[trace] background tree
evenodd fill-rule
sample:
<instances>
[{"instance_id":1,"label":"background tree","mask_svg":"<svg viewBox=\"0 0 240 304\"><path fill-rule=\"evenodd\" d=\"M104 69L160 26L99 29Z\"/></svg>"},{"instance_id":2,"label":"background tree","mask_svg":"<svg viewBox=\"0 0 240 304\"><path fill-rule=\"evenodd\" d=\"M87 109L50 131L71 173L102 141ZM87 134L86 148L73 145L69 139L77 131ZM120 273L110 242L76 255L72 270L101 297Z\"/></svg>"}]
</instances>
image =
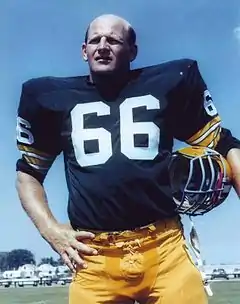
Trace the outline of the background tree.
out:
<instances>
[{"instance_id":1,"label":"background tree","mask_svg":"<svg viewBox=\"0 0 240 304\"><path fill-rule=\"evenodd\" d=\"M36 263L34 255L31 251L24 249L14 249L7 254L7 259L8 269L17 269L21 266L25 264L33 264L35 265Z\"/></svg>"},{"instance_id":2,"label":"background tree","mask_svg":"<svg viewBox=\"0 0 240 304\"><path fill-rule=\"evenodd\" d=\"M63 258L58 258L57 262L58 264L58 266L64 266L65 264L62 259Z\"/></svg>"},{"instance_id":3,"label":"background tree","mask_svg":"<svg viewBox=\"0 0 240 304\"><path fill-rule=\"evenodd\" d=\"M0 252L0 271L3 271L8 270L8 264L7 260L8 252Z\"/></svg>"},{"instance_id":4,"label":"background tree","mask_svg":"<svg viewBox=\"0 0 240 304\"><path fill-rule=\"evenodd\" d=\"M45 264L49 264L55 267L58 266L58 261L54 260L54 258L52 257L44 257L42 258L41 259L39 265Z\"/></svg>"}]
</instances>

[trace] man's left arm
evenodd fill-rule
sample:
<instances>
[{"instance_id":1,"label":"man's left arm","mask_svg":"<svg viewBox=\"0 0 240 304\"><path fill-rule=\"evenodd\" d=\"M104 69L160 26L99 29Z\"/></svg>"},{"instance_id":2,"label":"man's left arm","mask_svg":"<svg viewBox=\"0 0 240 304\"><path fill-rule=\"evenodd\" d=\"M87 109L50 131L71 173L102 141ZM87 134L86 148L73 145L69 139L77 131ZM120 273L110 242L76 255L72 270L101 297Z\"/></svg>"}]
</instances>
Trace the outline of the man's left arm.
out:
<instances>
[{"instance_id":1,"label":"man's left arm","mask_svg":"<svg viewBox=\"0 0 240 304\"><path fill-rule=\"evenodd\" d=\"M231 167L233 176L233 185L238 196L240 199L240 149L234 148L233 148L228 152L227 156L227 160Z\"/></svg>"},{"instance_id":2,"label":"man's left arm","mask_svg":"<svg viewBox=\"0 0 240 304\"><path fill-rule=\"evenodd\" d=\"M232 174L232 180L233 186L239 198L240 198L240 141L234 137L229 129L224 128L219 125L215 130L211 132L204 138L203 142L200 142L196 145L203 146L210 146L206 143L210 142L214 144L209 147L220 153L224 157L226 158L230 166ZM194 142L191 137L191 139L186 140L187 144L194 145ZM202 128L198 133L201 132ZM204 125L203 129L206 127Z\"/></svg>"},{"instance_id":3,"label":"man's left arm","mask_svg":"<svg viewBox=\"0 0 240 304\"><path fill-rule=\"evenodd\" d=\"M175 103L172 112L170 128L174 137L192 146L199 146L208 147L217 151L224 157L226 158L231 168L233 179L233 185L239 198L240 196L240 140L234 137L229 129L223 127L222 124L221 119L214 104L210 93L201 75L196 60L189 65L189 66L184 79L181 84L180 94L178 94L178 99Z\"/></svg>"},{"instance_id":4,"label":"man's left arm","mask_svg":"<svg viewBox=\"0 0 240 304\"><path fill-rule=\"evenodd\" d=\"M240 141L234 137L232 136L231 131L225 128L221 128L221 135L219 140L215 148L218 152L225 156L231 168L232 172L233 181L233 185L238 196L240 199Z\"/></svg>"}]
</instances>

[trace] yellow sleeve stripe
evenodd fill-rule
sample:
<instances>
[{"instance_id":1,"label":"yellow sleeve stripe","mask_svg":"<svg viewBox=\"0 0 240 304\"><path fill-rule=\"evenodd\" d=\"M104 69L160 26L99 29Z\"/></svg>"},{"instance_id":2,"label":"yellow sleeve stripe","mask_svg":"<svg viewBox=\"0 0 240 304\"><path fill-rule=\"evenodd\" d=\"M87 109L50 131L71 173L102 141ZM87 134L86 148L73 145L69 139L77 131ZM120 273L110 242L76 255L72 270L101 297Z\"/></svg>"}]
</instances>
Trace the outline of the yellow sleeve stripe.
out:
<instances>
[{"instance_id":1,"label":"yellow sleeve stripe","mask_svg":"<svg viewBox=\"0 0 240 304\"><path fill-rule=\"evenodd\" d=\"M24 154L23 156L24 158L27 162L27 163L36 165L46 167L48 167L49 163L50 165L53 163L45 160L43 160L35 157L29 156Z\"/></svg>"},{"instance_id":2,"label":"yellow sleeve stripe","mask_svg":"<svg viewBox=\"0 0 240 304\"><path fill-rule=\"evenodd\" d=\"M208 146L216 137L220 131L221 127L221 118L218 116L217 116L214 118L209 122L201 129L190 138L189 138L186 142L191 145L195 145Z\"/></svg>"},{"instance_id":3,"label":"yellow sleeve stripe","mask_svg":"<svg viewBox=\"0 0 240 304\"><path fill-rule=\"evenodd\" d=\"M35 157L29 156L25 154L23 154L23 158L27 163L27 164L35 169L39 170L40 171L45 171L47 172L50 168L53 162L54 161L46 161Z\"/></svg>"},{"instance_id":4,"label":"yellow sleeve stripe","mask_svg":"<svg viewBox=\"0 0 240 304\"><path fill-rule=\"evenodd\" d=\"M49 161L55 158L51 155L36 149L30 146L26 146L21 144L18 144L17 146L20 152L24 154L27 154L31 156L34 156L40 159L42 158L44 160L49 160Z\"/></svg>"},{"instance_id":5,"label":"yellow sleeve stripe","mask_svg":"<svg viewBox=\"0 0 240 304\"><path fill-rule=\"evenodd\" d=\"M207 145L206 146L207 147L214 149L215 148L217 144L220 139L221 133L221 128L218 128L218 130L215 134L215 136L211 142ZM201 142L201 144L203 147L204 145L205 147L205 143L202 144Z\"/></svg>"},{"instance_id":6,"label":"yellow sleeve stripe","mask_svg":"<svg viewBox=\"0 0 240 304\"><path fill-rule=\"evenodd\" d=\"M53 156L38 150L32 147L23 145L21 144L17 144L18 148L22 155L22 157L27 163L30 166L36 170L40 171L40 172L45 174L50 168L55 158L55 156Z\"/></svg>"},{"instance_id":7,"label":"yellow sleeve stripe","mask_svg":"<svg viewBox=\"0 0 240 304\"><path fill-rule=\"evenodd\" d=\"M51 167L45 167L30 163L27 164L36 170L44 174L46 174L50 168Z\"/></svg>"}]
</instances>

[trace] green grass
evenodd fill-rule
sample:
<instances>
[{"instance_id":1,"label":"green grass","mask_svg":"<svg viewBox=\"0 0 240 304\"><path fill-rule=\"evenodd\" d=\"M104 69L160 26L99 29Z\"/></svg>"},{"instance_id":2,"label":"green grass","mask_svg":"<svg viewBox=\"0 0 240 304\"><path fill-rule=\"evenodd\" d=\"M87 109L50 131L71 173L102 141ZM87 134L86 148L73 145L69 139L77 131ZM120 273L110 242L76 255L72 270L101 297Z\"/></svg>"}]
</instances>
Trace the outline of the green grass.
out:
<instances>
[{"instance_id":1,"label":"green grass","mask_svg":"<svg viewBox=\"0 0 240 304\"><path fill-rule=\"evenodd\" d=\"M210 299L209 304L240 304L240 282L238 281L231 281L229 282L215 282L211 284L211 287L213 291L214 295Z\"/></svg>"},{"instance_id":2,"label":"green grass","mask_svg":"<svg viewBox=\"0 0 240 304\"><path fill-rule=\"evenodd\" d=\"M68 287L56 286L58 287L24 287L10 288L0 289L0 304L68 304Z\"/></svg>"},{"instance_id":3,"label":"green grass","mask_svg":"<svg viewBox=\"0 0 240 304\"><path fill-rule=\"evenodd\" d=\"M26 288L28 287L20 288L0 288L0 303L3 304L68 304L68 287L60 287L46 287L32 288L34 287ZM240 282L215 282L211 285L214 293L214 297L210 298L209 304L240 304Z\"/></svg>"}]
</instances>

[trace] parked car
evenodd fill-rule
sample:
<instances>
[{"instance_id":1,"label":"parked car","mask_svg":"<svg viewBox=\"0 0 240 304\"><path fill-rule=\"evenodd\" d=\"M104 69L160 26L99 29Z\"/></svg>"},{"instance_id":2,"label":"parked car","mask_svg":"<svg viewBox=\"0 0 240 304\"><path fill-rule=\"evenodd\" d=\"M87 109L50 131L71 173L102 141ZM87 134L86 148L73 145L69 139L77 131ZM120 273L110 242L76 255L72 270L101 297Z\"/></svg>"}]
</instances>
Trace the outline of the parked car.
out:
<instances>
[{"instance_id":1,"label":"parked car","mask_svg":"<svg viewBox=\"0 0 240 304\"><path fill-rule=\"evenodd\" d=\"M214 269L211 275L211 280L215 279L222 278L229 280L229 278L226 272L223 268L218 268Z\"/></svg>"},{"instance_id":2,"label":"parked car","mask_svg":"<svg viewBox=\"0 0 240 304\"><path fill-rule=\"evenodd\" d=\"M18 285L20 287L30 286L37 287L39 282L39 279L37 277L33 277L31 278L24 278L14 279L15 287Z\"/></svg>"},{"instance_id":3,"label":"parked car","mask_svg":"<svg viewBox=\"0 0 240 304\"><path fill-rule=\"evenodd\" d=\"M66 275L59 278L59 284L64 285L68 284L72 282L72 276L68 276Z\"/></svg>"},{"instance_id":4,"label":"parked car","mask_svg":"<svg viewBox=\"0 0 240 304\"><path fill-rule=\"evenodd\" d=\"M47 286L45 285L50 286L52 285L52 277L50 276L44 276L40 278L39 281L39 285Z\"/></svg>"},{"instance_id":5,"label":"parked car","mask_svg":"<svg viewBox=\"0 0 240 304\"><path fill-rule=\"evenodd\" d=\"M12 284L12 280L10 279L1 279L0 282L0 286L6 287L7 288L11 286Z\"/></svg>"},{"instance_id":6,"label":"parked car","mask_svg":"<svg viewBox=\"0 0 240 304\"><path fill-rule=\"evenodd\" d=\"M233 272L234 278L240 278L240 268L235 268Z\"/></svg>"}]
</instances>

